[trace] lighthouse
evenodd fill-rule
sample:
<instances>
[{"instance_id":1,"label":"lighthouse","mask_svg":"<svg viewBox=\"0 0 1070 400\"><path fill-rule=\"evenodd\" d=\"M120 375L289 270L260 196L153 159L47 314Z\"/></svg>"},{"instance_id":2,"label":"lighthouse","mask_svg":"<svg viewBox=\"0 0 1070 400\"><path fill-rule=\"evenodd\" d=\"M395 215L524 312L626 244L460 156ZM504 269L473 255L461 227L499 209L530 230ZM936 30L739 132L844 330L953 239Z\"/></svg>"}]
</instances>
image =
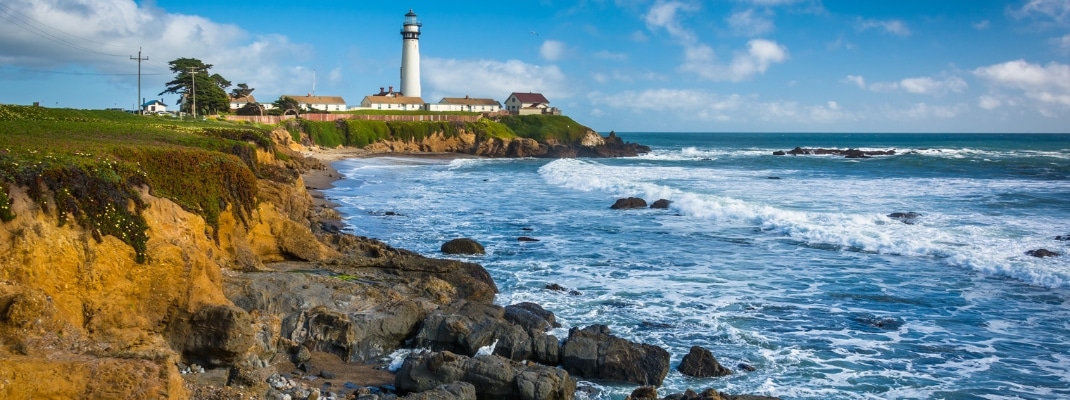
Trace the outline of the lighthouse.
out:
<instances>
[{"instance_id":1,"label":"lighthouse","mask_svg":"<svg viewBox=\"0 0 1070 400\"><path fill-rule=\"evenodd\" d=\"M421 24L418 20L416 14L410 9L405 18L401 32L403 39L401 74L401 81L400 90L403 95L409 97L421 97L420 72L419 39Z\"/></svg>"}]
</instances>

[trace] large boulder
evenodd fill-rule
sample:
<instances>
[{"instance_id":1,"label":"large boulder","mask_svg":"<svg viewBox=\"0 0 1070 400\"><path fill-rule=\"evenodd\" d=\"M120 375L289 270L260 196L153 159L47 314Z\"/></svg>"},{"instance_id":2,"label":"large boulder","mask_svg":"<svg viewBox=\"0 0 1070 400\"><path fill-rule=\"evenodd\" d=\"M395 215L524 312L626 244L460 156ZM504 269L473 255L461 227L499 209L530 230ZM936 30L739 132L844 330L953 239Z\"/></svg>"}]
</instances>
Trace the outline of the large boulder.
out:
<instances>
[{"instance_id":1,"label":"large boulder","mask_svg":"<svg viewBox=\"0 0 1070 400\"><path fill-rule=\"evenodd\" d=\"M412 393L398 399L402 400L477 400L477 394L476 387L470 383L466 382L454 382L439 386L433 389L416 393Z\"/></svg>"},{"instance_id":2,"label":"large boulder","mask_svg":"<svg viewBox=\"0 0 1070 400\"><path fill-rule=\"evenodd\" d=\"M644 208L648 207L646 201L640 198L632 197L627 198L622 198L617 200L610 208L613 209L623 209Z\"/></svg>"},{"instance_id":3,"label":"large boulder","mask_svg":"<svg viewBox=\"0 0 1070 400\"><path fill-rule=\"evenodd\" d=\"M474 385L479 399L563 400L573 398L576 388L576 381L565 371L558 368L515 362L502 357L491 355L480 356L472 358L448 352L414 352L408 356L397 373L395 385L399 393L423 392L444 384L455 382L466 382Z\"/></svg>"},{"instance_id":4,"label":"large boulder","mask_svg":"<svg viewBox=\"0 0 1070 400\"><path fill-rule=\"evenodd\" d=\"M671 205L672 201L665 199L660 199L655 201L655 202L651 204L650 208L655 209L667 209Z\"/></svg>"},{"instance_id":5,"label":"large boulder","mask_svg":"<svg viewBox=\"0 0 1070 400\"><path fill-rule=\"evenodd\" d=\"M1038 249L1030 250L1026 252L1027 255L1039 258L1051 257L1055 257L1060 255L1060 253L1041 248L1042 249Z\"/></svg>"},{"instance_id":6,"label":"large boulder","mask_svg":"<svg viewBox=\"0 0 1070 400\"><path fill-rule=\"evenodd\" d=\"M732 373L730 369L724 367L720 364L709 350L699 346L692 346L689 353L683 359L681 363L677 368L682 374L695 377L717 377L729 375Z\"/></svg>"},{"instance_id":7,"label":"large boulder","mask_svg":"<svg viewBox=\"0 0 1070 400\"><path fill-rule=\"evenodd\" d=\"M485 254L485 250L483 246L475 240L467 238L459 238L448 241L441 246L441 251L446 254L457 254L468 255Z\"/></svg>"},{"instance_id":8,"label":"large boulder","mask_svg":"<svg viewBox=\"0 0 1070 400\"><path fill-rule=\"evenodd\" d=\"M611 335L608 327L604 325L593 325L582 329L572 328L561 350L562 367L574 375L587 378L660 386L669 370L669 353L660 347L628 341Z\"/></svg>"},{"instance_id":9,"label":"large boulder","mask_svg":"<svg viewBox=\"0 0 1070 400\"><path fill-rule=\"evenodd\" d=\"M232 305L213 305L203 307L187 319L172 326L172 340L178 343L180 351L186 361L212 367L229 366L240 359L252 346L254 342L253 322L249 314L242 309Z\"/></svg>"},{"instance_id":10,"label":"large boulder","mask_svg":"<svg viewBox=\"0 0 1070 400\"><path fill-rule=\"evenodd\" d=\"M555 315L551 312L546 310L538 304L529 302L523 302L517 304L506 306L504 310L504 319L512 323L520 326L530 333L544 332L560 326L556 321Z\"/></svg>"},{"instance_id":11,"label":"large boulder","mask_svg":"<svg viewBox=\"0 0 1070 400\"><path fill-rule=\"evenodd\" d=\"M530 360L549 365L558 365L560 358L560 346L556 337L546 334L541 328L529 329L505 319L506 309L496 305L464 301L459 301L434 312L425 319L412 342L414 346L427 348L437 351L448 351L471 356L477 354L481 348L491 349L493 354L515 360ZM512 312L519 313L519 307Z\"/></svg>"}]
</instances>

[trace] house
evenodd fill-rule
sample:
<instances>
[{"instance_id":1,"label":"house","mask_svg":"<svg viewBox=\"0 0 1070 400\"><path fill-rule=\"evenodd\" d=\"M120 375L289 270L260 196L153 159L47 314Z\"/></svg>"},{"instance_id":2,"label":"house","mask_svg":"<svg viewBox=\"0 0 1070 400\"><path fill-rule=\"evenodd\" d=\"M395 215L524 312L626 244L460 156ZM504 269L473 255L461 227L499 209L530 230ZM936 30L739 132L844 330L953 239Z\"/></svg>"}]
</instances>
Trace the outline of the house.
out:
<instances>
[{"instance_id":1,"label":"house","mask_svg":"<svg viewBox=\"0 0 1070 400\"><path fill-rule=\"evenodd\" d=\"M147 114L165 113L168 111L166 109L167 105L160 100L153 100L143 103L140 109L142 109L142 113Z\"/></svg>"},{"instance_id":2,"label":"house","mask_svg":"<svg viewBox=\"0 0 1070 400\"><path fill-rule=\"evenodd\" d=\"M419 97L415 97L403 96L395 93L391 95L375 95L365 96L361 103L361 108L371 110L389 110L412 111L424 110L425 105L424 100Z\"/></svg>"},{"instance_id":3,"label":"house","mask_svg":"<svg viewBox=\"0 0 1070 400\"><path fill-rule=\"evenodd\" d=\"M229 106L231 110L239 109L243 107L249 103L258 103L253 95L249 95L242 97L230 97L229 102Z\"/></svg>"},{"instance_id":4,"label":"house","mask_svg":"<svg viewBox=\"0 0 1070 400\"><path fill-rule=\"evenodd\" d=\"M311 110L313 109L325 111L347 111L347 106L345 100L339 96L314 96L310 94L304 96L288 95L283 96L293 98L299 104L302 110Z\"/></svg>"},{"instance_id":5,"label":"house","mask_svg":"<svg viewBox=\"0 0 1070 400\"><path fill-rule=\"evenodd\" d=\"M560 115L560 111L555 107L550 107L550 103L542 93L522 93L514 92L509 95L505 103L506 109L511 112L518 115L545 114Z\"/></svg>"},{"instance_id":6,"label":"house","mask_svg":"<svg viewBox=\"0 0 1070 400\"><path fill-rule=\"evenodd\" d=\"M487 98L473 98L466 96L463 98L457 98L445 97L436 105L430 110L435 111L454 111L477 112L496 112L501 110L501 103L496 100Z\"/></svg>"}]
</instances>

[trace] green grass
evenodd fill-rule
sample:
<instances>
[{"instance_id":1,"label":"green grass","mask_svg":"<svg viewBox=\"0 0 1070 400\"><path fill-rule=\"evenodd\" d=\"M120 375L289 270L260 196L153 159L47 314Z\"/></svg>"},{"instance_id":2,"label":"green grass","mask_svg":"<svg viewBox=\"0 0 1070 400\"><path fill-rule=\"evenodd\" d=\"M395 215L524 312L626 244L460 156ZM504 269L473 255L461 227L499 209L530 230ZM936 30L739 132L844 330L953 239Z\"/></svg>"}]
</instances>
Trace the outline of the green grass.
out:
<instances>
[{"instance_id":1,"label":"green grass","mask_svg":"<svg viewBox=\"0 0 1070 400\"><path fill-rule=\"evenodd\" d=\"M499 117L498 121L507 127L520 137L529 138L544 142L550 139L554 139L564 143L575 143L580 141L589 128L578 123L566 116L544 115L511 115Z\"/></svg>"},{"instance_id":2,"label":"green grass","mask_svg":"<svg viewBox=\"0 0 1070 400\"><path fill-rule=\"evenodd\" d=\"M473 116L478 116L483 114L479 112L447 111L445 112L439 111L414 110L412 111L392 110L354 110L350 111L335 111L330 114L342 114L365 115L450 115Z\"/></svg>"},{"instance_id":3,"label":"green grass","mask_svg":"<svg viewBox=\"0 0 1070 400\"><path fill-rule=\"evenodd\" d=\"M219 215L229 208L245 222L257 203L257 175L285 176L271 171L262 173L255 156L257 147L268 150L274 147L268 130L257 125L211 121L186 121L134 115L116 111L79 110L0 105L0 220L9 221L16 217L11 211L10 186L25 187L31 198L46 210L56 212L61 226L71 218L99 241L104 234L118 238L134 248L138 262L144 262L148 227L140 212L145 208L135 187L147 184L154 195L171 199L187 210L202 215L217 235Z\"/></svg>"}]
</instances>

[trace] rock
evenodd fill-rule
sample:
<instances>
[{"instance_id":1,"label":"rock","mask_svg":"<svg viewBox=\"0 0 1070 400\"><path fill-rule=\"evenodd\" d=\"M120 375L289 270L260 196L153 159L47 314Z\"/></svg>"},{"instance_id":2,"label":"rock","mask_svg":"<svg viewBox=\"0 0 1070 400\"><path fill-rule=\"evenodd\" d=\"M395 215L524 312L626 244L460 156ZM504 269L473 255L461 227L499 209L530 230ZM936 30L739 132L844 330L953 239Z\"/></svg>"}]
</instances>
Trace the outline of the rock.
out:
<instances>
[{"instance_id":1,"label":"rock","mask_svg":"<svg viewBox=\"0 0 1070 400\"><path fill-rule=\"evenodd\" d=\"M669 207L672 202L672 201L665 199L659 199L654 202L654 203L650 205L650 208L655 209L665 209L669 208Z\"/></svg>"},{"instance_id":2,"label":"rock","mask_svg":"<svg viewBox=\"0 0 1070 400\"><path fill-rule=\"evenodd\" d=\"M325 370L321 370L319 376L325 379L335 379L336 375L330 372Z\"/></svg>"},{"instance_id":3,"label":"rock","mask_svg":"<svg viewBox=\"0 0 1070 400\"><path fill-rule=\"evenodd\" d=\"M738 368L745 371L750 372L756 371L756 368L753 366L745 363L741 363L737 365L737 369Z\"/></svg>"},{"instance_id":4,"label":"rock","mask_svg":"<svg viewBox=\"0 0 1070 400\"><path fill-rule=\"evenodd\" d=\"M409 400L477 400L477 394L476 387L470 383L466 382L455 382L442 385L430 390L410 394L398 399Z\"/></svg>"},{"instance_id":5,"label":"rock","mask_svg":"<svg viewBox=\"0 0 1070 400\"><path fill-rule=\"evenodd\" d=\"M632 391L628 398L632 400L658 400L657 388L653 386L642 386Z\"/></svg>"},{"instance_id":6,"label":"rock","mask_svg":"<svg viewBox=\"0 0 1070 400\"><path fill-rule=\"evenodd\" d=\"M775 176L768 176L767 179L774 180L779 180L783 178L776 176Z\"/></svg>"},{"instance_id":7,"label":"rock","mask_svg":"<svg viewBox=\"0 0 1070 400\"><path fill-rule=\"evenodd\" d=\"M564 292L568 291L568 289L556 283L551 283L553 284L548 284L544 286L544 289L554 291L560 291Z\"/></svg>"},{"instance_id":8,"label":"rock","mask_svg":"<svg viewBox=\"0 0 1070 400\"><path fill-rule=\"evenodd\" d=\"M848 158L869 158L870 156L881 155L896 155L896 150L880 151L864 151L856 149L840 150L842 149L810 148L805 148L797 147L785 153L787 154L798 155L842 155ZM783 154L778 154L774 153L774 155L781 155Z\"/></svg>"},{"instance_id":9,"label":"rock","mask_svg":"<svg viewBox=\"0 0 1070 400\"><path fill-rule=\"evenodd\" d=\"M294 349L293 356L293 364L298 365L308 362L311 358L312 355L310 350L306 346L300 345Z\"/></svg>"},{"instance_id":10,"label":"rock","mask_svg":"<svg viewBox=\"0 0 1070 400\"><path fill-rule=\"evenodd\" d=\"M522 236L517 238L517 241L524 242L538 242L539 240L537 239L525 236Z\"/></svg>"},{"instance_id":11,"label":"rock","mask_svg":"<svg viewBox=\"0 0 1070 400\"><path fill-rule=\"evenodd\" d=\"M886 215L890 218L898 220L903 223L908 224L914 224L918 218L922 217L923 215L919 213L913 212L896 212Z\"/></svg>"},{"instance_id":12,"label":"rock","mask_svg":"<svg viewBox=\"0 0 1070 400\"><path fill-rule=\"evenodd\" d=\"M174 339L183 343L178 348L187 360L212 367L229 366L240 359L253 345L254 339L252 318L243 309L230 305L210 305L201 308L191 316L186 324L175 324L174 328L186 328L172 333Z\"/></svg>"},{"instance_id":13,"label":"rock","mask_svg":"<svg viewBox=\"0 0 1070 400\"><path fill-rule=\"evenodd\" d=\"M593 325L582 329L572 328L561 350L563 368L577 376L588 378L660 386L669 370L669 352L656 346L631 342L611 335L608 327L604 325Z\"/></svg>"},{"instance_id":14,"label":"rock","mask_svg":"<svg viewBox=\"0 0 1070 400\"><path fill-rule=\"evenodd\" d=\"M1054 240L1061 241L1070 241L1070 235L1059 235L1054 238Z\"/></svg>"},{"instance_id":15,"label":"rock","mask_svg":"<svg viewBox=\"0 0 1070 400\"><path fill-rule=\"evenodd\" d=\"M854 149L849 149L841 153L847 158L872 158L861 150Z\"/></svg>"},{"instance_id":16,"label":"rock","mask_svg":"<svg viewBox=\"0 0 1070 400\"><path fill-rule=\"evenodd\" d=\"M565 370L539 365L533 365L512 361L502 357L491 355L472 358L448 352L414 352L407 357L396 376L396 387L400 393L423 392L447 383L458 382L467 382L475 387L476 395L481 399L517 399L544 400L572 399L576 390L576 382Z\"/></svg>"},{"instance_id":17,"label":"rock","mask_svg":"<svg viewBox=\"0 0 1070 400\"><path fill-rule=\"evenodd\" d=\"M434 312L425 319L412 342L414 346L427 348L437 351L447 351L472 356L482 348L489 346L493 347L493 354L515 360L530 360L549 365L558 365L560 357L560 352L557 338L551 335L546 335L542 329L529 329L511 322L505 318L505 309L497 305L460 301ZM516 318L522 313L521 309L515 309ZM539 323L533 318L529 322L534 326ZM530 308L523 311L536 315Z\"/></svg>"},{"instance_id":18,"label":"rock","mask_svg":"<svg viewBox=\"0 0 1070 400\"><path fill-rule=\"evenodd\" d=\"M609 208L614 209L623 209L644 208L648 207L646 201L640 198L630 197L626 198L619 199Z\"/></svg>"},{"instance_id":19,"label":"rock","mask_svg":"<svg viewBox=\"0 0 1070 400\"><path fill-rule=\"evenodd\" d=\"M1041 248L1041 249L1028 250L1025 254L1035 257L1039 258L1052 257L1060 256L1060 253Z\"/></svg>"},{"instance_id":20,"label":"rock","mask_svg":"<svg viewBox=\"0 0 1070 400\"><path fill-rule=\"evenodd\" d=\"M561 326L556 321L555 315L537 304L529 302L523 302L505 307L504 319L512 323L520 326L530 333L543 332Z\"/></svg>"},{"instance_id":21,"label":"rock","mask_svg":"<svg viewBox=\"0 0 1070 400\"><path fill-rule=\"evenodd\" d=\"M441 251L446 254L455 254L470 255L485 254L485 250L483 246L474 240L466 238L460 238L448 241L441 246Z\"/></svg>"},{"instance_id":22,"label":"rock","mask_svg":"<svg viewBox=\"0 0 1070 400\"><path fill-rule=\"evenodd\" d=\"M689 353L685 355L681 363L677 368L682 374L695 377L717 377L729 375L733 372L720 364L709 350L699 346L692 346Z\"/></svg>"},{"instance_id":23,"label":"rock","mask_svg":"<svg viewBox=\"0 0 1070 400\"><path fill-rule=\"evenodd\" d=\"M782 151L774 151L772 154L772 155L777 156L782 156L786 155L786 152Z\"/></svg>"}]
</instances>

